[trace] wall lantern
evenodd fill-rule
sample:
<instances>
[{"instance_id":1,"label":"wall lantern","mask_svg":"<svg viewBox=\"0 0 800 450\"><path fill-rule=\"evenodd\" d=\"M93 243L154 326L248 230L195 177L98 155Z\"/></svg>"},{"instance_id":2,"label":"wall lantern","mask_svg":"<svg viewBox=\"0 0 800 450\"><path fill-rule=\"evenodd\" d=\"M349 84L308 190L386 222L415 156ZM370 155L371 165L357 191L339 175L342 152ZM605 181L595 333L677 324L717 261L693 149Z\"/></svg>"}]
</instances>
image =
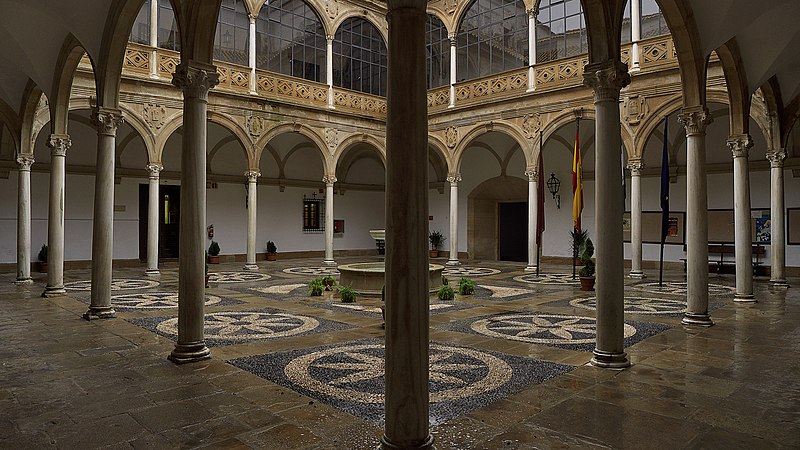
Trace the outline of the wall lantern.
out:
<instances>
[{"instance_id":1,"label":"wall lantern","mask_svg":"<svg viewBox=\"0 0 800 450\"><path fill-rule=\"evenodd\" d=\"M556 205L559 210L560 208L560 196L558 194L560 187L560 179L556 178L553 172L550 177L546 182L548 190L552 195L554 200L556 201Z\"/></svg>"}]
</instances>

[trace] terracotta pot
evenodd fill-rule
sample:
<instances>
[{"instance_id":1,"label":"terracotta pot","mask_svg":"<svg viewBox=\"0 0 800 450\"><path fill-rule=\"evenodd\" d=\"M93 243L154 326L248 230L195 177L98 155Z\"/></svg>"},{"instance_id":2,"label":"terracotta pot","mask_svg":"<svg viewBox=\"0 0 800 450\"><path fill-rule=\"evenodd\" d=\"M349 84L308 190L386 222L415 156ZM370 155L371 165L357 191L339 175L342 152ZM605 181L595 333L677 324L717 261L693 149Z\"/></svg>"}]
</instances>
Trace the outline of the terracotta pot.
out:
<instances>
[{"instance_id":1,"label":"terracotta pot","mask_svg":"<svg viewBox=\"0 0 800 450\"><path fill-rule=\"evenodd\" d=\"M594 291L595 279L594 275L590 277L580 277L580 289L584 291Z\"/></svg>"},{"instance_id":2,"label":"terracotta pot","mask_svg":"<svg viewBox=\"0 0 800 450\"><path fill-rule=\"evenodd\" d=\"M431 258L435 258L439 256L439 251L437 250L430 250L430 256Z\"/></svg>"},{"instance_id":3,"label":"terracotta pot","mask_svg":"<svg viewBox=\"0 0 800 450\"><path fill-rule=\"evenodd\" d=\"M39 261L38 264L38 272L43 273L48 273L48 263L46 262Z\"/></svg>"},{"instance_id":4,"label":"terracotta pot","mask_svg":"<svg viewBox=\"0 0 800 450\"><path fill-rule=\"evenodd\" d=\"M276 261L277 257L277 253L266 253L266 260L269 261Z\"/></svg>"},{"instance_id":5,"label":"terracotta pot","mask_svg":"<svg viewBox=\"0 0 800 450\"><path fill-rule=\"evenodd\" d=\"M208 263L211 264L218 264L220 263L220 259L219 255L214 256L210 255L208 257Z\"/></svg>"}]
</instances>

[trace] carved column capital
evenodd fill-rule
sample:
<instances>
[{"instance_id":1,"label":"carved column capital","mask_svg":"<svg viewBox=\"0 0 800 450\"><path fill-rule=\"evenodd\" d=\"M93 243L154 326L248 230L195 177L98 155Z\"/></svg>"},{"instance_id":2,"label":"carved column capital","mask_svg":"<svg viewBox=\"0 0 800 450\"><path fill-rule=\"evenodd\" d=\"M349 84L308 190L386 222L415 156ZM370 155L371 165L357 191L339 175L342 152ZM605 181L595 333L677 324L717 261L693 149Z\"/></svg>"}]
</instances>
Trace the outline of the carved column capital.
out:
<instances>
[{"instance_id":1,"label":"carved column capital","mask_svg":"<svg viewBox=\"0 0 800 450\"><path fill-rule=\"evenodd\" d=\"M191 98L196 98L207 102L208 95L208 91L219 83L219 77L215 66L191 61L184 61L177 66L173 75L172 84L183 90L184 97Z\"/></svg>"},{"instance_id":2,"label":"carved column capital","mask_svg":"<svg viewBox=\"0 0 800 450\"><path fill-rule=\"evenodd\" d=\"M337 182L337 177L336 179L335 175L325 175L322 180L326 185L326 186L331 185L332 185Z\"/></svg>"},{"instance_id":3,"label":"carved column capital","mask_svg":"<svg viewBox=\"0 0 800 450\"><path fill-rule=\"evenodd\" d=\"M770 168L784 168L784 160L786 157L786 153L784 149L776 149L766 153L766 157L770 162Z\"/></svg>"},{"instance_id":4,"label":"carved column capital","mask_svg":"<svg viewBox=\"0 0 800 450\"><path fill-rule=\"evenodd\" d=\"M527 8L526 11L527 14L529 18L534 18L539 15L538 14L539 12L538 5L531 8Z\"/></svg>"},{"instance_id":5,"label":"carved column capital","mask_svg":"<svg viewBox=\"0 0 800 450\"><path fill-rule=\"evenodd\" d=\"M158 180L159 178L160 171L162 171L164 167L160 164L149 164L145 166L147 171L149 179L154 180Z\"/></svg>"},{"instance_id":6,"label":"carved column capital","mask_svg":"<svg viewBox=\"0 0 800 450\"><path fill-rule=\"evenodd\" d=\"M335 37L334 35L328 34L326 36L326 41L330 42L334 41Z\"/></svg>"},{"instance_id":7,"label":"carved column capital","mask_svg":"<svg viewBox=\"0 0 800 450\"><path fill-rule=\"evenodd\" d=\"M67 151L71 146L72 142L70 136L66 134L51 134L48 140L47 145L51 150L51 156L58 156L65 157Z\"/></svg>"},{"instance_id":8,"label":"carved column capital","mask_svg":"<svg viewBox=\"0 0 800 450\"><path fill-rule=\"evenodd\" d=\"M594 99L594 103L605 101L619 101L620 90L632 82L627 69L627 66L619 61L610 61L597 64L590 64L585 66L583 83L593 89Z\"/></svg>"},{"instance_id":9,"label":"carved column capital","mask_svg":"<svg viewBox=\"0 0 800 450\"><path fill-rule=\"evenodd\" d=\"M529 167L524 173L527 177L529 182L537 182L539 178L540 174L539 173L538 167Z\"/></svg>"},{"instance_id":10,"label":"carved column capital","mask_svg":"<svg viewBox=\"0 0 800 450\"><path fill-rule=\"evenodd\" d=\"M249 183L253 183L256 182L258 177L262 174L258 171L254 171L250 170L244 173Z\"/></svg>"},{"instance_id":11,"label":"carved column capital","mask_svg":"<svg viewBox=\"0 0 800 450\"><path fill-rule=\"evenodd\" d=\"M446 179L451 185L456 184L462 180L460 173L449 173L446 178Z\"/></svg>"},{"instance_id":12,"label":"carved column capital","mask_svg":"<svg viewBox=\"0 0 800 450\"><path fill-rule=\"evenodd\" d=\"M30 171L32 165L35 161L34 156L25 154L26 155L18 155L16 159L19 166L19 171Z\"/></svg>"},{"instance_id":13,"label":"carved column capital","mask_svg":"<svg viewBox=\"0 0 800 450\"><path fill-rule=\"evenodd\" d=\"M685 128L687 136L700 135L704 135L707 127L713 120L707 108L703 107L696 107L692 108L684 108L678 116L678 120Z\"/></svg>"},{"instance_id":14,"label":"carved column capital","mask_svg":"<svg viewBox=\"0 0 800 450\"><path fill-rule=\"evenodd\" d=\"M449 33L448 36L450 43L451 46L456 46L457 44L457 34L455 33Z\"/></svg>"},{"instance_id":15,"label":"carved column capital","mask_svg":"<svg viewBox=\"0 0 800 450\"><path fill-rule=\"evenodd\" d=\"M745 135L740 135L730 136L726 141L726 143L732 152L733 158L743 158L747 159L749 155L749 150L753 145L753 141L749 135L743 134Z\"/></svg>"},{"instance_id":16,"label":"carved column capital","mask_svg":"<svg viewBox=\"0 0 800 450\"><path fill-rule=\"evenodd\" d=\"M642 171L644 168L644 164L642 160L636 159L638 160L629 160L626 166L626 168L630 171L633 176L640 176Z\"/></svg>"},{"instance_id":17,"label":"carved column capital","mask_svg":"<svg viewBox=\"0 0 800 450\"><path fill-rule=\"evenodd\" d=\"M100 134L111 136L116 136L118 127L124 123L124 119L121 110L101 107L95 107L91 113L91 122L98 132Z\"/></svg>"}]
</instances>

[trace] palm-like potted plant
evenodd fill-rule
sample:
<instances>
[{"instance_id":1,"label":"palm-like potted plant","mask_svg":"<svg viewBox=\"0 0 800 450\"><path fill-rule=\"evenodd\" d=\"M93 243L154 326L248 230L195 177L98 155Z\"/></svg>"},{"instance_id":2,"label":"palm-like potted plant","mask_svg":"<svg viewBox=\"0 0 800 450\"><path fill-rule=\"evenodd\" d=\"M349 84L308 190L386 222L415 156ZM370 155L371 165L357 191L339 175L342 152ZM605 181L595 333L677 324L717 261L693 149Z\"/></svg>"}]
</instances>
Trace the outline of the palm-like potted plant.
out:
<instances>
[{"instance_id":1,"label":"palm-like potted plant","mask_svg":"<svg viewBox=\"0 0 800 450\"><path fill-rule=\"evenodd\" d=\"M213 264L219 264L220 260L219 255L220 251L220 247L217 242L212 240L207 252L208 254L208 263Z\"/></svg>"},{"instance_id":2,"label":"palm-like potted plant","mask_svg":"<svg viewBox=\"0 0 800 450\"><path fill-rule=\"evenodd\" d=\"M591 239L587 237L581 249L580 257L581 263L583 266L579 272L581 286L581 290L588 291L593 291L595 282L595 263L593 259L594 247Z\"/></svg>"},{"instance_id":3,"label":"palm-like potted plant","mask_svg":"<svg viewBox=\"0 0 800 450\"><path fill-rule=\"evenodd\" d=\"M574 229L569 232L570 236L572 254L575 259L575 264L582 264L580 257L581 255L582 249L585 243L588 238L588 234L587 230L578 230Z\"/></svg>"},{"instance_id":4,"label":"palm-like potted plant","mask_svg":"<svg viewBox=\"0 0 800 450\"><path fill-rule=\"evenodd\" d=\"M38 262L38 271L41 273L48 273L48 253L49 253L47 244L43 244L37 256Z\"/></svg>"},{"instance_id":5,"label":"palm-like potted plant","mask_svg":"<svg viewBox=\"0 0 800 450\"><path fill-rule=\"evenodd\" d=\"M266 257L268 261L275 261L277 258L277 248L273 241L267 241L266 246Z\"/></svg>"},{"instance_id":6,"label":"palm-like potted plant","mask_svg":"<svg viewBox=\"0 0 800 450\"><path fill-rule=\"evenodd\" d=\"M430 257L434 258L439 256L439 249L442 245L446 239L443 236L441 232L437 231L433 231L429 233L429 239L431 246L430 253Z\"/></svg>"}]
</instances>

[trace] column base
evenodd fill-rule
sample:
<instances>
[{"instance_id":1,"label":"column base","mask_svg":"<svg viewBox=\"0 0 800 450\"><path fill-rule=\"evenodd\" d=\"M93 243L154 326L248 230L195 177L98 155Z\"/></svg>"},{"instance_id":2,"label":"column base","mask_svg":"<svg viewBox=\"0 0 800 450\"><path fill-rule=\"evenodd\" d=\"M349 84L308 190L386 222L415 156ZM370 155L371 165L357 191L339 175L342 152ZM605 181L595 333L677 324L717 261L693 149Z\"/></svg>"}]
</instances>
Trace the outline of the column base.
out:
<instances>
[{"instance_id":1,"label":"column base","mask_svg":"<svg viewBox=\"0 0 800 450\"><path fill-rule=\"evenodd\" d=\"M753 294L744 294L736 293L734 297L734 302L747 303L753 303L757 302Z\"/></svg>"},{"instance_id":2,"label":"column base","mask_svg":"<svg viewBox=\"0 0 800 450\"><path fill-rule=\"evenodd\" d=\"M447 266L460 266L461 264L459 260L449 260L444 264Z\"/></svg>"},{"instance_id":3,"label":"column base","mask_svg":"<svg viewBox=\"0 0 800 450\"><path fill-rule=\"evenodd\" d=\"M94 307L90 306L89 310L83 314L83 318L88 321L100 319L105 319L116 318L116 314L115 310L111 307Z\"/></svg>"},{"instance_id":4,"label":"column base","mask_svg":"<svg viewBox=\"0 0 800 450\"><path fill-rule=\"evenodd\" d=\"M538 267L533 265L528 265L530 266L526 266L524 270L526 272L534 272L538 271Z\"/></svg>"},{"instance_id":5,"label":"column base","mask_svg":"<svg viewBox=\"0 0 800 450\"><path fill-rule=\"evenodd\" d=\"M151 277L156 277L160 276L160 272L159 269L148 269L145 271L145 275Z\"/></svg>"},{"instance_id":6,"label":"column base","mask_svg":"<svg viewBox=\"0 0 800 450\"><path fill-rule=\"evenodd\" d=\"M30 277L26 277L28 278L17 278L14 283L18 285L32 284L33 283L33 279Z\"/></svg>"},{"instance_id":7,"label":"column base","mask_svg":"<svg viewBox=\"0 0 800 450\"><path fill-rule=\"evenodd\" d=\"M63 286L59 287L53 287L47 286L41 296L45 298L48 298L64 296L66 295L66 290Z\"/></svg>"},{"instance_id":8,"label":"column base","mask_svg":"<svg viewBox=\"0 0 800 450\"><path fill-rule=\"evenodd\" d=\"M203 341L190 344L176 344L175 348L168 357L169 360L176 364L183 364L196 362L211 359L210 351Z\"/></svg>"},{"instance_id":9,"label":"column base","mask_svg":"<svg viewBox=\"0 0 800 450\"><path fill-rule=\"evenodd\" d=\"M336 260L324 260L323 263L324 265L329 266L336 267L337 265L338 264L334 261Z\"/></svg>"},{"instance_id":10,"label":"column base","mask_svg":"<svg viewBox=\"0 0 800 450\"><path fill-rule=\"evenodd\" d=\"M788 288L790 286L789 285L786 279L771 279L770 282L772 287L784 288Z\"/></svg>"},{"instance_id":11,"label":"column base","mask_svg":"<svg viewBox=\"0 0 800 450\"><path fill-rule=\"evenodd\" d=\"M629 278L636 279L644 279L648 277L641 271L634 271L632 270L629 274Z\"/></svg>"},{"instance_id":12,"label":"column base","mask_svg":"<svg viewBox=\"0 0 800 450\"><path fill-rule=\"evenodd\" d=\"M615 353L607 352L596 349L593 352L594 355L591 360L590 363L594 366L602 368L618 369L622 369L630 367L631 363L625 352Z\"/></svg>"},{"instance_id":13,"label":"column base","mask_svg":"<svg viewBox=\"0 0 800 450\"><path fill-rule=\"evenodd\" d=\"M686 313L684 317L681 322L684 326L691 326L710 327L714 325L714 323L708 314Z\"/></svg>"},{"instance_id":14,"label":"column base","mask_svg":"<svg viewBox=\"0 0 800 450\"><path fill-rule=\"evenodd\" d=\"M259 269L258 265L254 263L253 264L249 264L249 263L244 265L243 270L250 271L256 271Z\"/></svg>"},{"instance_id":15,"label":"column base","mask_svg":"<svg viewBox=\"0 0 800 450\"><path fill-rule=\"evenodd\" d=\"M401 444L397 444L390 441L384 433L380 440L380 445L377 450L413 449L422 449L426 450L433 449L434 439L430 433L423 443L407 445Z\"/></svg>"}]
</instances>

